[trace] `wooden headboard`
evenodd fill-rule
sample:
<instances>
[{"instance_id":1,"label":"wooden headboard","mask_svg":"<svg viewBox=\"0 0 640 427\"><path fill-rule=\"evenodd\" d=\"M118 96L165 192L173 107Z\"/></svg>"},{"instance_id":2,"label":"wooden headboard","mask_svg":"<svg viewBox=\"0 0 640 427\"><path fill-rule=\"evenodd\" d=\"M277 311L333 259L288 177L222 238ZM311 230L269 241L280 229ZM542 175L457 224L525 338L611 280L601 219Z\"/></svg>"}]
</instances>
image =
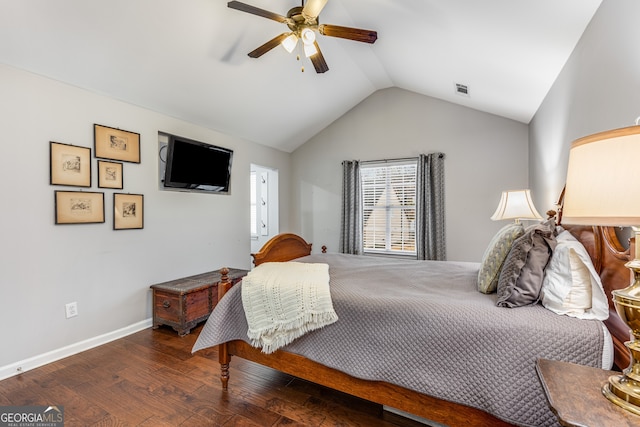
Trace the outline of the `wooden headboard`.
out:
<instances>
[{"instance_id":1,"label":"wooden headboard","mask_svg":"<svg viewBox=\"0 0 640 427\"><path fill-rule=\"evenodd\" d=\"M630 354L624 343L630 339L630 329L621 319L614 308L611 290L621 289L629 286L632 281L632 273L624 264L632 258L631 254L635 253L633 240L626 250L620 242L613 227L563 225L561 226L566 229L584 245L592 260L596 270L599 274L609 303L609 318L604 322L612 336L614 348L614 363L620 369L626 368L630 362Z\"/></svg>"},{"instance_id":2,"label":"wooden headboard","mask_svg":"<svg viewBox=\"0 0 640 427\"><path fill-rule=\"evenodd\" d=\"M255 267L265 262L283 262L309 255L311 252L312 244L307 242L298 235L290 233L281 233L269 240L261 249L258 253L251 254Z\"/></svg>"}]
</instances>

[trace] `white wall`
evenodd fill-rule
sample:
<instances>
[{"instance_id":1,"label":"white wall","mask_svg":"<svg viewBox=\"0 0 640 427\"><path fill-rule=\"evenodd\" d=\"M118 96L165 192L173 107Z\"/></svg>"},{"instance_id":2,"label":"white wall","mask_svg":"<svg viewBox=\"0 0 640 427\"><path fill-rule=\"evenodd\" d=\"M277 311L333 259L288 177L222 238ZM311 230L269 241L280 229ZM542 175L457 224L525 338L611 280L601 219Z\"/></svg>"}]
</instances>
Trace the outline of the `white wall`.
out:
<instances>
[{"instance_id":1,"label":"white wall","mask_svg":"<svg viewBox=\"0 0 640 427\"><path fill-rule=\"evenodd\" d=\"M149 285L226 266L248 268L250 247L249 218L249 171L251 162L280 170L281 227L288 225L290 155L73 87L26 72L0 65L0 101L2 164L0 171L1 192L0 227L2 238L0 264L0 322L4 329L0 355L0 368L149 319L152 315ZM93 123L141 133L141 164L124 163L124 192L144 194L144 230L112 230L113 190L97 189L97 162L92 158L93 191L105 191L106 224L54 225L54 191L74 188L49 185L49 142L53 141L93 148ZM234 149L231 196L158 191L157 163L158 130ZM65 303L77 300L79 316L65 320Z\"/></svg>"},{"instance_id":2,"label":"white wall","mask_svg":"<svg viewBox=\"0 0 640 427\"><path fill-rule=\"evenodd\" d=\"M550 203L556 200L565 183L569 149L572 141L580 137L603 131L633 125L640 112L640 58L638 54L640 3L636 0L604 0L576 47L572 55L530 124L530 179L535 203Z\"/></svg>"},{"instance_id":3,"label":"white wall","mask_svg":"<svg viewBox=\"0 0 640 427\"><path fill-rule=\"evenodd\" d=\"M447 254L449 260L479 261L492 236L504 223L494 222L489 219L497 206L502 190L526 188L528 184L528 127L524 124L443 101L395 88L377 91L301 147L292 153L292 228L313 244L314 251L319 251L322 245L327 245L329 252L338 252L341 200L342 161L350 159L369 160L407 157L437 151L445 152L445 186ZM537 206L542 213L547 210L547 206Z\"/></svg>"}]
</instances>

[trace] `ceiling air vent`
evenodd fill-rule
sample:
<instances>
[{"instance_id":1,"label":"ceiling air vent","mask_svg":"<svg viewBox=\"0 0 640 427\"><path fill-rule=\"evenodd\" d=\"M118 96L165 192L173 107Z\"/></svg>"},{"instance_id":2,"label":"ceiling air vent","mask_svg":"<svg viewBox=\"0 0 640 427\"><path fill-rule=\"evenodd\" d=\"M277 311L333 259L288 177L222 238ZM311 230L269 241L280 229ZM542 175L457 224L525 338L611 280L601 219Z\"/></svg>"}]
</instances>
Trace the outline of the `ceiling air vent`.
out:
<instances>
[{"instance_id":1,"label":"ceiling air vent","mask_svg":"<svg viewBox=\"0 0 640 427\"><path fill-rule=\"evenodd\" d=\"M468 86L463 84L455 83L455 93L459 95L469 97L469 91Z\"/></svg>"}]
</instances>

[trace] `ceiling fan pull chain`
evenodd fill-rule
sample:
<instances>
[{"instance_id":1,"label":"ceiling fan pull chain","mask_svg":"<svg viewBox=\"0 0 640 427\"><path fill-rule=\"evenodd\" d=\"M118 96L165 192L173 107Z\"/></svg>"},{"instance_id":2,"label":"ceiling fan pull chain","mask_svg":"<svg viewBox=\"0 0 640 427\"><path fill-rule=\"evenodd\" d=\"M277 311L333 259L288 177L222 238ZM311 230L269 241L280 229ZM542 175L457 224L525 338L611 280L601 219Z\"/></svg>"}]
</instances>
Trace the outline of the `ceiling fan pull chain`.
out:
<instances>
[{"instance_id":1,"label":"ceiling fan pull chain","mask_svg":"<svg viewBox=\"0 0 640 427\"><path fill-rule=\"evenodd\" d=\"M303 48L302 48L301 44L297 44L297 46L296 47L299 52L296 55L296 59L297 61L301 61L301 72L304 72L304 54L302 57L300 53L301 52Z\"/></svg>"}]
</instances>

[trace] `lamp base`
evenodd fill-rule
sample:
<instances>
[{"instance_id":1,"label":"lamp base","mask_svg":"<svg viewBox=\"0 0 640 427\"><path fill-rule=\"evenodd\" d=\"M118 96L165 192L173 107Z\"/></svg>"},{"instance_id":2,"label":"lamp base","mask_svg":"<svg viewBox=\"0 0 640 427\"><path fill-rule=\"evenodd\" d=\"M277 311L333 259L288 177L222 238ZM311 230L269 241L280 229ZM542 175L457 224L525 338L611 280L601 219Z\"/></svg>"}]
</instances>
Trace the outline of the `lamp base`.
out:
<instances>
[{"instance_id":1,"label":"lamp base","mask_svg":"<svg viewBox=\"0 0 640 427\"><path fill-rule=\"evenodd\" d=\"M629 379L622 375L614 375L609 378L609 382L603 385L602 390L603 395L611 402L624 409L637 415L640 415L640 385L638 382Z\"/></svg>"},{"instance_id":2,"label":"lamp base","mask_svg":"<svg viewBox=\"0 0 640 427\"><path fill-rule=\"evenodd\" d=\"M634 281L632 285L624 289L612 291L613 300L617 313L623 321L631 330L632 340L625 343L630 353L630 365L623 371L622 375L616 375L609 377L609 381L602 388L602 392L606 398L621 408L640 416L640 259L637 257L625 265L633 271ZM634 227L634 232L640 230Z\"/></svg>"}]
</instances>

